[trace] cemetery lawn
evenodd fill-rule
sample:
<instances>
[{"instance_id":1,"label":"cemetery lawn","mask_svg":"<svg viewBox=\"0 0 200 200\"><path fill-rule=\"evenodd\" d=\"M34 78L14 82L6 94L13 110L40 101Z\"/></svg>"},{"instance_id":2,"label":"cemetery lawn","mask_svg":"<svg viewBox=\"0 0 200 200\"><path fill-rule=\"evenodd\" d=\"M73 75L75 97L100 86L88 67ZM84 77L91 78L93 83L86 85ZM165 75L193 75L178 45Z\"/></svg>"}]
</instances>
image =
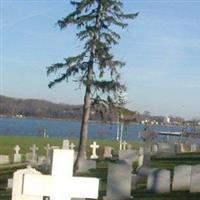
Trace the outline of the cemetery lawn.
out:
<instances>
[{"instance_id":1,"label":"cemetery lawn","mask_svg":"<svg viewBox=\"0 0 200 200\"><path fill-rule=\"evenodd\" d=\"M45 152L43 148L48 143L54 146L61 146L62 142L62 138L46 138L34 137L4 136L0 136L0 153L12 156L14 151L13 149L16 144L20 145L22 154L29 152L29 148L32 144L36 144L40 148L39 152L42 156ZM200 194L191 194L188 192L172 192L169 194L157 194L151 193L146 191L146 187L145 180L142 180L138 185L136 190L132 191L132 195L134 198L134 200L200 200ZM152 167L154 167L172 170L176 166L182 164L192 164L190 165L200 164L200 153L186 153L182 154L178 154L175 158L162 158L152 157ZM6 189L7 179L12 177L14 171L20 168L25 168L26 163L20 163L22 164L8 165L0 166L0 200L11 200L11 190ZM91 170L91 172L86 174L79 174L77 175L96 177L101 179L99 193L99 199L106 195L106 182L108 162L115 162L116 156L111 161L107 160L103 160L100 156L100 158L97 162L97 169ZM118 144L114 141L96 140L99 145L101 146L100 151L104 152L103 151L103 146L112 146L116 152ZM143 144L136 142L132 142L133 148L137 148ZM137 165L134 163L133 167L135 171ZM91 149L88 147L88 153L91 153ZM88 145L92 143L93 139L88 142ZM77 143L77 140L69 140Z\"/></svg>"}]
</instances>

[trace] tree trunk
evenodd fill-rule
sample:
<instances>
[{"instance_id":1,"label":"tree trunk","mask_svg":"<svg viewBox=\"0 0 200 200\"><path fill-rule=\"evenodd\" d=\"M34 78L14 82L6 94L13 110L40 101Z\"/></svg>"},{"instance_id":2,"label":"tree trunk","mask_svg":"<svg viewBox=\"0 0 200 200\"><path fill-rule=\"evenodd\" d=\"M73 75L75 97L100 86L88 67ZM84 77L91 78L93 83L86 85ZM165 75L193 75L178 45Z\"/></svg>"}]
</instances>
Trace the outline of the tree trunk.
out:
<instances>
[{"instance_id":1,"label":"tree trunk","mask_svg":"<svg viewBox=\"0 0 200 200\"><path fill-rule=\"evenodd\" d=\"M74 170L77 170L79 167L81 160L85 159L86 153L87 142L88 132L88 124L90 115L91 101L91 85L93 78L93 73L94 58L96 46L95 43L93 43L91 50L90 55L89 63L90 63L88 68L87 79L86 89L85 93L84 100L83 110L81 127L80 134L79 145L77 158L74 165ZM99 0L98 4L96 20L96 28L97 32L98 32L98 28L100 16L99 14L101 10L101 0ZM93 42L95 41L98 35L99 34L95 32L94 31Z\"/></svg>"},{"instance_id":2,"label":"tree trunk","mask_svg":"<svg viewBox=\"0 0 200 200\"><path fill-rule=\"evenodd\" d=\"M84 159L85 159L86 153L87 142L88 132L88 125L90 113L91 100L90 95L90 87L89 89L87 85L84 100L83 112L82 116L82 120L80 134L79 145L77 158L75 163L74 168L75 170L79 168L80 161Z\"/></svg>"},{"instance_id":3,"label":"tree trunk","mask_svg":"<svg viewBox=\"0 0 200 200\"><path fill-rule=\"evenodd\" d=\"M77 170L79 167L79 163L80 165L81 160L85 159L86 153L87 142L88 132L88 126L90 114L91 100L91 87L89 84L86 88L84 99L83 111L82 118L80 134L79 143L78 153L77 158L74 165L74 170ZM92 68L88 74L88 77L91 78L92 72Z\"/></svg>"}]
</instances>

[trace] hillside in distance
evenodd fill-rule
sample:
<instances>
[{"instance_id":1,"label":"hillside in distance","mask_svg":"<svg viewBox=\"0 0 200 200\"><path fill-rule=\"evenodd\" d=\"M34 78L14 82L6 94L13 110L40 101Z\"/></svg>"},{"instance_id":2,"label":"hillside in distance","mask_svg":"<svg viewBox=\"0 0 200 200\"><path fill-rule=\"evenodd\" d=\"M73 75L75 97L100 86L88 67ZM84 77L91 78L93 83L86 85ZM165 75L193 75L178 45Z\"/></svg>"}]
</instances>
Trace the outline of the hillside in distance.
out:
<instances>
[{"instance_id":1,"label":"hillside in distance","mask_svg":"<svg viewBox=\"0 0 200 200\"><path fill-rule=\"evenodd\" d=\"M82 105L72 105L57 103L53 103L45 100L31 99L21 99L3 96L4 95L0 95L0 115L11 116L35 117L40 118L53 118L64 119L79 120L81 119L82 109Z\"/></svg>"},{"instance_id":2,"label":"hillside in distance","mask_svg":"<svg viewBox=\"0 0 200 200\"><path fill-rule=\"evenodd\" d=\"M82 105L73 105L57 103L53 103L45 100L33 99L21 99L3 96L4 95L0 95L0 116L11 116L26 117L47 118L61 119L74 120L81 120L82 114ZM117 117L116 113L111 113L109 111L106 117L106 113L103 120L102 113L98 112L98 108L93 109L92 108L91 111L90 116L90 120L99 121L117 121ZM134 118L135 112L129 110L125 108L124 109L125 113L126 111L126 117L127 115L129 120L130 118Z\"/></svg>"}]
</instances>

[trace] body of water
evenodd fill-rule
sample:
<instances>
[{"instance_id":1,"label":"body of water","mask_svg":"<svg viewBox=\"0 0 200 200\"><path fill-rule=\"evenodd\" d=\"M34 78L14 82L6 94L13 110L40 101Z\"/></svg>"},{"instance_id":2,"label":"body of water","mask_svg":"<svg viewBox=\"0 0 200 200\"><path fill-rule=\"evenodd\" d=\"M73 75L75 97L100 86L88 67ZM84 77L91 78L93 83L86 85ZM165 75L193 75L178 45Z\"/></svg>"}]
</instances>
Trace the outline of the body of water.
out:
<instances>
[{"instance_id":1,"label":"body of water","mask_svg":"<svg viewBox=\"0 0 200 200\"><path fill-rule=\"evenodd\" d=\"M48 137L59 137L70 138L79 137L80 131L81 122L75 121L70 121L50 119L40 119L18 118L0 118L0 135L19 135L38 136L42 136L45 129ZM117 127L116 123L111 125L100 123L90 122L89 125L89 138L98 139L116 139ZM144 129L144 125L138 124L131 124L124 130L124 140L139 140L138 133ZM152 128L156 131L181 131L181 127L175 126L168 126L152 125Z\"/></svg>"}]
</instances>

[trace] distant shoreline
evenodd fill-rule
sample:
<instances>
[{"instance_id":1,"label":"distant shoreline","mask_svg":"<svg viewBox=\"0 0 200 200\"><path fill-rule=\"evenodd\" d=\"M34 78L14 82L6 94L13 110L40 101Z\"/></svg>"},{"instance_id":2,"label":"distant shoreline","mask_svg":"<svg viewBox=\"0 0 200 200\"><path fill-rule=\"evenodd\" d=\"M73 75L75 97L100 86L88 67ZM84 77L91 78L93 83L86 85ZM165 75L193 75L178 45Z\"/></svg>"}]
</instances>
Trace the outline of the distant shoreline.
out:
<instances>
[{"instance_id":1,"label":"distant shoreline","mask_svg":"<svg viewBox=\"0 0 200 200\"><path fill-rule=\"evenodd\" d=\"M24 117L26 116L20 117L14 116L4 115L0 115L0 118L7 118L22 119L29 119L44 120L53 120L64 121L68 121L81 122L81 120L75 119L70 119L56 118L40 117L32 117L34 116L30 117ZM111 123L105 123L101 121L89 120L89 122L96 123L110 124ZM114 122L111 124L116 124L118 122ZM130 124L136 124L134 123L136 122L132 123ZM135 123L138 124L140 123Z\"/></svg>"},{"instance_id":2,"label":"distant shoreline","mask_svg":"<svg viewBox=\"0 0 200 200\"><path fill-rule=\"evenodd\" d=\"M21 119L23 120L24 119L43 120L55 120L59 121L74 122L81 122L81 120L75 119L70 119L56 118L40 117L24 117L26 116L20 117L16 116L4 115L0 115L0 119L3 118ZM109 125L109 124L111 125L119 123L117 121L113 121L112 123L107 122L109 123L102 122L104 121L89 120L89 123L95 123ZM172 124L158 124L159 126L176 127L182 127L182 125ZM144 124L137 122L131 122L127 125L144 125ZM155 125L154 126L157 124L149 124L150 126L153 125L151 126Z\"/></svg>"}]
</instances>

